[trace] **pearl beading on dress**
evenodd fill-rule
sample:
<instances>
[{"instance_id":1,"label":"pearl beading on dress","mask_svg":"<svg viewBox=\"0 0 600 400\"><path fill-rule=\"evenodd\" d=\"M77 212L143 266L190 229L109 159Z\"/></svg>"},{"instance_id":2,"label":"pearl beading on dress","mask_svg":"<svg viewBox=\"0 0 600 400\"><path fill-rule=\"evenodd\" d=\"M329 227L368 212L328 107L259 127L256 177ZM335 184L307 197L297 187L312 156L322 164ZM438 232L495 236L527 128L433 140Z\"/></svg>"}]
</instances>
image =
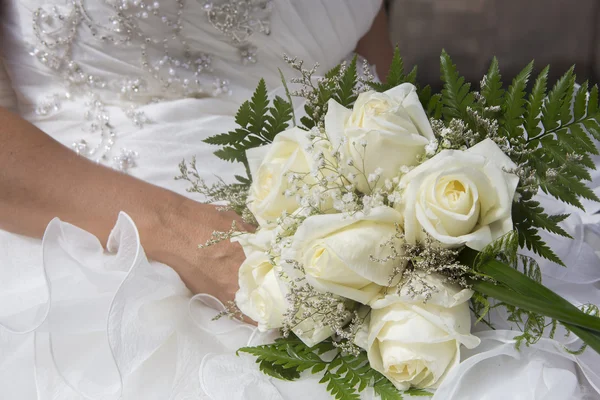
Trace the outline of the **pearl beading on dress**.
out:
<instances>
[{"instance_id":1,"label":"pearl beading on dress","mask_svg":"<svg viewBox=\"0 0 600 400\"><path fill-rule=\"evenodd\" d=\"M84 130L97 137L93 146L85 138L73 143L73 149L79 154L101 163L111 163L115 168L124 171L136 165L137 153L123 148L118 156L110 157L117 137L112 123L106 105L116 94L122 100L132 102L122 110L135 126L141 127L152 121L141 111L137 110L136 104L145 104L171 98L216 96L230 93L229 82L213 70L213 55L191 46L184 33L183 15L187 0L172 0L176 7L175 15L162 12L164 1L120 0L102 0L110 12L107 25L98 22L87 12L85 0L72 0L65 7L52 6L50 10L39 8L33 13L33 28L37 42L32 48L30 53L46 66L62 77L66 88L65 92L44 97L37 104L36 113L42 117L60 110L62 103L75 97L87 99L84 119L89 122ZM243 65L257 63L257 48L249 40L254 33L270 34L270 17L274 0L192 0L192 4L202 7L208 22L219 32L223 39L236 49ZM124 76L119 79L107 78L91 72L77 62L74 52L74 45L81 35L84 28L90 33L93 39L100 43L140 51L140 72L135 76ZM142 23L153 19L165 28L168 34L152 35L143 29ZM151 95L157 92L148 89L160 85L161 96Z\"/></svg>"}]
</instances>

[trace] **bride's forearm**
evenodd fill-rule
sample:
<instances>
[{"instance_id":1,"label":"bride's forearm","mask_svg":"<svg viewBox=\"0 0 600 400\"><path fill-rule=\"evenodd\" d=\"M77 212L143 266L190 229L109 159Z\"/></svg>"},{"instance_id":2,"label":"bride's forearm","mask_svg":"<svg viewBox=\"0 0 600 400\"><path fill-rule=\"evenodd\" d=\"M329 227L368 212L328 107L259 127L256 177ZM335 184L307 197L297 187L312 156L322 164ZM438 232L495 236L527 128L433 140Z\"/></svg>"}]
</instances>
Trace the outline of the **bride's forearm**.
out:
<instances>
[{"instance_id":1,"label":"bride's forearm","mask_svg":"<svg viewBox=\"0 0 600 400\"><path fill-rule=\"evenodd\" d=\"M105 244L119 212L127 212L135 221L138 226L143 244L149 252L155 251L162 241L166 240L161 232L172 222L173 214L186 200L181 196L97 164L77 155L26 121L0 107L0 228L12 232L34 237L41 237L49 221L56 217L80 227L94 234Z\"/></svg>"},{"instance_id":2,"label":"bride's forearm","mask_svg":"<svg viewBox=\"0 0 600 400\"><path fill-rule=\"evenodd\" d=\"M393 47L389 37L387 15L383 6L375 18L370 29L361 39L358 43L355 51L369 61L369 63L375 65L377 73L380 79L384 80L390 67L393 56Z\"/></svg>"}]
</instances>

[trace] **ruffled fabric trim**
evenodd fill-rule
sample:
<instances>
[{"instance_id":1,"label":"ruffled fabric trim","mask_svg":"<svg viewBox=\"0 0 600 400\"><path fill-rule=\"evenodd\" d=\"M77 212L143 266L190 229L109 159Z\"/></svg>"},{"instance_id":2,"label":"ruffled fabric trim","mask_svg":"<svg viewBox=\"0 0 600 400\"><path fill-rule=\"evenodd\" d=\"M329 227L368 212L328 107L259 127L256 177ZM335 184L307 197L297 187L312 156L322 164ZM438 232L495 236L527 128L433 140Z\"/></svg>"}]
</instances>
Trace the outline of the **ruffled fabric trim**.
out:
<instances>
[{"instance_id":1,"label":"ruffled fabric trim","mask_svg":"<svg viewBox=\"0 0 600 400\"><path fill-rule=\"evenodd\" d=\"M138 231L130 217L122 212L109 239L106 253L97 238L85 231L56 219L49 223L42 242L43 262L40 273L44 278L47 300L38 307L37 318L30 318L31 310L5 318L1 322L3 327L13 333L26 334L33 331L34 363L38 398L80 398L98 400L127 399L162 399L207 398L200 385L198 374L203 357L210 352L230 352L247 344L254 335L255 328L241 322L224 319L215 323L210 320L225 307L210 295L198 295L193 297L174 270L162 264L148 261L140 242Z\"/></svg>"}]
</instances>

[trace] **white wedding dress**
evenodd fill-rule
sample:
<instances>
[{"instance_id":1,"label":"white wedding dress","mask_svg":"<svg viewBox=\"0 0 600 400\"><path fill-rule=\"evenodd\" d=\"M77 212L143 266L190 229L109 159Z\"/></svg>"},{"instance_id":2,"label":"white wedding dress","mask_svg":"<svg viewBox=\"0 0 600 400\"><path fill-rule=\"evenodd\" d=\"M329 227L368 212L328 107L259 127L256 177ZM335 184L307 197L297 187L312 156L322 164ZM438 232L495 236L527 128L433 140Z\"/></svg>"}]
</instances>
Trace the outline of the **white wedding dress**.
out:
<instances>
[{"instance_id":1,"label":"white wedding dress","mask_svg":"<svg viewBox=\"0 0 600 400\"><path fill-rule=\"evenodd\" d=\"M234 114L242 101L247 100L261 77L272 90L281 90L279 70L289 71L281 55L296 56L310 66L319 61L323 73L350 54L382 5L380 0L11 0L4 0L2 13L3 59L22 116L65 145L88 157L144 180L188 196L185 182L175 181L179 161L197 156L200 175L210 181L217 175L229 180L241 168L218 160L202 139L235 127ZM278 382L262 375L251 357L234 355L238 347L270 340L249 326L228 320L211 321L220 305L208 295L193 296L170 267L146 259L134 222L125 214L119 215L106 251L92 234L58 220L51 221L42 241L0 231L0 398L13 400L46 399L214 399L327 399L328 395L313 376L294 383ZM465 361L437 392L434 399L600 399L600 357L589 350L579 357L564 352L559 342L548 339L516 353L510 330L478 332L483 345L465 356ZM549 263L542 264L547 284L575 303L600 302L600 231L597 205L589 204L588 212L576 212L565 225L576 239L574 243L547 238L570 267L565 270ZM546 205L558 213L561 206L546 198ZM591 184L600 195L600 176Z\"/></svg>"}]
</instances>

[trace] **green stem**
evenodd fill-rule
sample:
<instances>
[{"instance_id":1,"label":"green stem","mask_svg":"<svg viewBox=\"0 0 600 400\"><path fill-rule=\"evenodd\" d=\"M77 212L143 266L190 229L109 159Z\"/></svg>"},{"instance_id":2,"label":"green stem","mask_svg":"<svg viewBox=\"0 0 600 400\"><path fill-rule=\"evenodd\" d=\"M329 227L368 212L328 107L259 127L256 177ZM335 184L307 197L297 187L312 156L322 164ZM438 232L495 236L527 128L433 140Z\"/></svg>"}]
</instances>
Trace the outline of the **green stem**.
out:
<instances>
[{"instance_id":1,"label":"green stem","mask_svg":"<svg viewBox=\"0 0 600 400\"><path fill-rule=\"evenodd\" d=\"M481 281L473 281L473 289L479 292L511 305L554 319L562 323L574 325L578 326L600 333L600 318L584 313L578 309L574 310L561 304L553 303L546 300L524 295L502 285Z\"/></svg>"},{"instance_id":2,"label":"green stem","mask_svg":"<svg viewBox=\"0 0 600 400\"><path fill-rule=\"evenodd\" d=\"M252 175L250 170L249 163L246 156L244 155L242 162L245 168L248 180L251 181L252 181Z\"/></svg>"},{"instance_id":3,"label":"green stem","mask_svg":"<svg viewBox=\"0 0 600 400\"><path fill-rule=\"evenodd\" d=\"M288 87L287 82L284 75L282 71L278 67L278 71L279 71L282 84L285 90L286 96L290 105L292 114L292 118L293 126L297 126L296 118L295 113L294 107L292 99L291 94Z\"/></svg>"},{"instance_id":4,"label":"green stem","mask_svg":"<svg viewBox=\"0 0 600 400\"><path fill-rule=\"evenodd\" d=\"M581 312L580 310L565 299L540 283L534 280L517 270L503 263L496 260L490 260L478 267L478 271L493 278L497 281L524 295L539 298L543 298L552 302L557 302Z\"/></svg>"},{"instance_id":5,"label":"green stem","mask_svg":"<svg viewBox=\"0 0 600 400\"><path fill-rule=\"evenodd\" d=\"M578 120L574 120L570 122L557 127L546 131L541 133L537 136L532 138L527 139L528 144L536 140L540 140L547 136L551 135L556 133L562 129L566 129L572 126L583 122L590 118L586 115Z\"/></svg>"}]
</instances>

